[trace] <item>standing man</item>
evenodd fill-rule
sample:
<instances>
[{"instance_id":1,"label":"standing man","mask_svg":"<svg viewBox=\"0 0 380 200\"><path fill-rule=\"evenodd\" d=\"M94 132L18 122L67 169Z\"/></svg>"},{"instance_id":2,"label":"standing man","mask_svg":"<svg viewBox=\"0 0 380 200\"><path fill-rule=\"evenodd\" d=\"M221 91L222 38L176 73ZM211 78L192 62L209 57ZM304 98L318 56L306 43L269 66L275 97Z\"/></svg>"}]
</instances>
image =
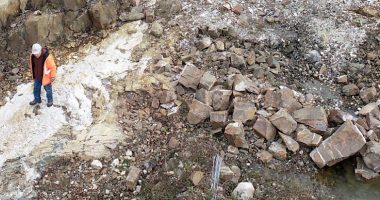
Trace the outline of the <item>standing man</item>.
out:
<instances>
[{"instance_id":1,"label":"standing man","mask_svg":"<svg viewBox=\"0 0 380 200\"><path fill-rule=\"evenodd\" d=\"M32 46L32 53L30 56L29 66L32 73L32 78L34 81L34 100L30 102L30 105L35 105L41 103L41 87L43 86L46 92L47 100L47 106L50 107L53 105L52 82L54 82L56 74L56 65L52 55L50 55L47 48L42 48L40 44L37 43Z\"/></svg>"}]
</instances>

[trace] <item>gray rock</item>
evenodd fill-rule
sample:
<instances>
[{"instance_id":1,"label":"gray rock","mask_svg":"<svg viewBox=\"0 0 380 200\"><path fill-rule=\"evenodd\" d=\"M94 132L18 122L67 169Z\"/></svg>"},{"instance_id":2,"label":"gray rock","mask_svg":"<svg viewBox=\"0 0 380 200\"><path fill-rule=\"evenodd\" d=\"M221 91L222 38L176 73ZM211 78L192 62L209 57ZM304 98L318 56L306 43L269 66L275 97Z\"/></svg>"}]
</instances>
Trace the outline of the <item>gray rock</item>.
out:
<instances>
[{"instance_id":1,"label":"gray rock","mask_svg":"<svg viewBox=\"0 0 380 200\"><path fill-rule=\"evenodd\" d=\"M378 103L374 102L372 103L370 103L365 106L364 107L360 109L359 114L362 115L366 115L376 108L378 108Z\"/></svg>"},{"instance_id":2,"label":"gray rock","mask_svg":"<svg viewBox=\"0 0 380 200\"><path fill-rule=\"evenodd\" d=\"M60 39L63 35L63 15L64 14L61 13L57 14L46 14L35 16L36 15L31 15L26 19L25 24L25 40L27 45L31 45L38 41L42 43L50 43Z\"/></svg>"},{"instance_id":3,"label":"gray rock","mask_svg":"<svg viewBox=\"0 0 380 200\"><path fill-rule=\"evenodd\" d=\"M179 82L180 83L184 86L188 88L192 88L192 89L196 90L204 73L204 72L193 65L191 64L187 64L183 70L180 77Z\"/></svg>"},{"instance_id":4,"label":"gray rock","mask_svg":"<svg viewBox=\"0 0 380 200\"><path fill-rule=\"evenodd\" d=\"M220 170L220 179L223 181L231 181L234 177L234 173L231 169L231 168L225 165L223 165Z\"/></svg>"},{"instance_id":5,"label":"gray rock","mask_svg":"<svg viewBox=\"0 0 380 200\"><path fill-rule=\"evenodd\" d=\"M198 49L200 50L203 50L211 46L212 42L211 38L207 37L203 38L199 41L198 45Z\"/></svg>"},{"instance_id":6,"label":"gray rock","mask_svg":"<svg viewBox=\"0 0 380 200\"><path fill-rule=\"evenodd\" d=\"M370 111L366 116L367 124L368 124L370 129L371 129L376 133L380 133L380 112L379 107L376 107Z\"/></svg>"},{"instance_id":7,"label":"gray rock","mask_svg":"<svg viewBox=\"0 0 380 200\"><path fill-rule=\"evenodd\" d=\"M276 129L275 128L271 123L270 121L269 121L265 118L259 115L256 121L253 126L254 131L263 137L267 140L269 140L269 141L274 139L276 133Z\"/></svg>"},{"instance_id":8,"label":"gray rock","mask_svg":"<svg viewBox=\"0 0 380 200\"><path fill-rule=\"evenodd\" d=\"M270 117L270 120L273 125L283 133L289 135L296 130L297 126L297 123L292 117L285 109L282 109Z\"/></svg>"},{"instance_id":9,"label":"gray rock","mask_svg":"<svg viewBox=\"0 0 380 200\"><path fill-rule=\"evenodd\" d=\"M364 69L365 65L360 63L351 63L349 66L349 70L354 73L362 71Z\"/></svg>"},{"instance_id":10,"label":"gray rock","mask_svg":"<svg viewBox=\"0 0 380 200\"><path fill-rule=\"evenodd\" d=\"M145 14L141 12L133 11L135 12L129 12L131 13L124 12L120 14L119 19L124 22L130 21L134 21L141 20L145 18Z\"/></svg>"},{"instance_id":11,"label":"gray rock","mask_svg":"<svg viewBox=\"0 0 380 200\"><path fill-rule=\"evenodd\" d=\"M226 138L230 141L230 143L234 145L235 147L247 149L249 148L249 146L245 138L245 134L243 124L240 122L235 122L227 125L227 126L224 133Z\"/></svg>"},{"instance_id":12,"label":"gray rock","mask_svg":"<svg viewBox=\"0 0 380 200\"><path fill-rule=\"evenodd\" d=\"M100 1L99 2L92 5L91 6L89 10L90 17L93 24L97 29L104 29L110 27L110 25L116 22L117 16L117 9L115 4L114 3L110 3L104 4Z\"/></svg>"},{"instance_id":13,"label":"gray rock","mask_svg":"<svg viewBox=\"0 0 380 200\"><path fill-rule=\"evenodd\" d=\"M215 111L226 110L229 108L230 104L230 100L232 93L232 91L230 90L215 90L217 91L213 91L213 107Z\"/></svg>"},{"instance_id":14,"label":"gray rock","mask_svg":"<svg viewBox=\"0 0 380 200\"><path fill-rule=\"evenodd\" d=\"M327 119L327 115L325 111L322 107L318 106L318 107L305 108L298 110L294 111L293 116L294 120L298 122L307 125L315 130L315 131L324 132L327 130L328 124Z\"/></svg>"},{"instance_id":15,"label":"gray rock","mask_svg":"<svg viewBox=\"0 0 380 200\"><path fill-rule=\"evenodd\" d=\"M134 166L132 166L129 168L129 172L126 178L126 185L128 190L133 191L135 190L137 183L138 180L140 176L141 170L138 168Z\"/></svg>"},{"instance_id":16,"label":"gray rock","mask_svg":"<svg viewBox=\"0 0 380 200\"><path fill-rule=\"evenodd\" d=\"M378 142L371 141L366 144L366 149L364 153L362 153L363 159L367 167L376 172L380 172L380 143Z\"/></svg>"},{"instance_id":17,"label":"gray rock","mask_svg":"<svg viewBox=\"0 0 380 200\"><path fill-rule=\"evenodd\" d=\"M319 52L315 50L310 51L307 55L306 53L305 59L309 62L315 63L316 62L320 62L321 60L321 56Z\"/></svg>"},{"instance_id":18,"label":"gray rock","mask_svg":"<svg viewBox=\"0 0 380 200\"><path fill-rule=\"evenodd\" d=\"M63 0L63 4L66 10L76 11L86 6L86 0Z\"/></svg>"},{"instance_id":19,"label":"gray rock","mask_svg":"<svg viewBox=\"0 0 380 200\"><path fill-rule=\"evenodd\" d=\"M217 52L218 51L224 51L225 49L225 47L224 42L220 41L216 41L215 44Z\"/></svg>"},{"instance_id":20,"label":"gray rock","mask_svg":"<svg viewBox=\"0 0 380 200\"><path fill-rule=\"evenodd\" d=\"M152 35L156 37L161 37L163 33L163 28L161 24L157 21L156 21L152 23L151 32Z\"/></svg>"},{"instance_id":21,"label":"gray rock","mask_svg":"<svg viewBox=\"0 0 380 200\"><path fill-rule=\"evenodd\" d=\"M342 89L343 94L346 96L354 96L359 94L359 89L357 85L353 84L347 84L349 85L345 85Z\"/></svg>"},{"instance_id":22,"label":"gray rock","mask_svg":"<svg viewBox=\"0 0 380 200\"><path fill-rule=\"evenodd\" d=\"M234 189L232 193L233 197L237 199L238 200L246 200L253 199L253 197L255 190L252 183L250 182L242 182L238 184L238 186Z\"/></svg>"},{"instance_id":23,"label":"gray rock","mask_svg":"<svg viewBox=\"0 0 380 200\"><path fill-rule=\"evenodd\" d=\"M235 53L231 53L231 66L237 68L242 68L246 67L246 65L244 57L236 54Z\"/></svg>"},{"instance_id":24,"label":"gray rock","mask_svg":"<svg viewBox=\"0 0 380 200\"><path fill-rule=\"evenodd\" d=\"M235 121L239 121L243 123L247 122L249 120L253 120L257 109L256 108L255 104L252 102L234 102L234 106L233 119Z\"/></svg>"},{"instance_id":25,"label":"gray rock","mask_svg":"<svg viewBox=\"0 0 380 200\"><path fill-rule=\"evenodd\" d=\"M256 155L260 161L264 162L262 163L267 163L271 161L273 159L273 155L267 151L263 150L261 150L261 151L256 154Z\"/></svg>"},{"instance_id":26,"label":"gray rock","mask_svg":"<svg viewBox=\"0 0 380 200\"><path fill-rule=\"evenodd\" d=\"M234 75L233 76L233 89L236 91L243 92L247 91L255 94L259 94L260 92L259 88L252 82L252 80L247 77L242 75L243 74L236 74Z\"/></svg>"},{"instance_id":27,"label":"gray rock","mask_svg":"<svg viewBox=\"0 0 380 200\"><path fill-rule=\"evenodd\" d=\"M190 105L190 110L187 116L187 119L190 124L197 124L205 120L210 117L210 112L212 111L212 107L209 106L195 99L194 99Z\"/></svg>"},{"instance_id":28,"label":"gray rock","mask_svg":"<svg viewBox=\"0 0 380 200\"><path fill-rule=\"evenodd\" d=\"M348 82L348 78L347 75L344 75L337 77L337 82L342 84L346 84Z\"/></svg>"},{"instance_id":29,"label":"gray rock","mask_svg":"<svg viewBox=\"0 0 380 200\"><path fill-rule=\"evenodd\" d=\"M212 106L212 92L206 90L202 88L198 90L197 89L195 96L196 99L207 105Z\"/></svg>"},{"instance_id":30,"label":"gray rock","mask_svg":"<svg viewBox=\"0 0 380 200\"><path fill-rule=\"evenodd\" d=\"M310 156L315 163L316 163L318 167L322 168L326 165L331 166L347 158L361 150L366 143L366 141L364 137L357 127L350 121L346 121L339 129L334 132L332 136L323 141L319 146L310 153Z\"/></svg>"}]
</instances>

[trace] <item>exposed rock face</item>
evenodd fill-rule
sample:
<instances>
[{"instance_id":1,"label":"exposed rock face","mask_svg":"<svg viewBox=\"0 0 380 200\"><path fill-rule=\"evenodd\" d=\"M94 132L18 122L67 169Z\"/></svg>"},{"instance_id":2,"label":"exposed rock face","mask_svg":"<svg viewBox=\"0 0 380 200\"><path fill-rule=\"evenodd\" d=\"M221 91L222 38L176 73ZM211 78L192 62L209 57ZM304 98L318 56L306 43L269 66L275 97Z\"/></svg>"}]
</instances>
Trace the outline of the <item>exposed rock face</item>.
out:
<instances>
[{"instance_id":1,"label":"exposed rock face","mask_svg":"<svg viewBox=\"0 0 380 200\"><path fill-rule=\"evenodd\" d=\"M365 145L366 141L362 134L356 126L350 121L346 121L334 134L325 140L315 149L310 153L310 156L315 163L321 168L326 165L331 166L345 159L361 150L361 148Z\"/></svg>"},{"instance_id":2,"label":"exposed rock face","mask_svg":"<svg viewBox=\"0 0 380 200\"><path fill-rule=\"evenodd\" d=\"M312 107L310 108L305 108L298 110L294 111L293 115L294 119L298 122L309 126L317 131L324 132L326 131L328 126L327 117L325 110L321 107Z\"/></svg>"},{"instance_id":3,"label":"exposed rock face","mask_svg":"<svg viewBox=\"0 0 380 200\"><path fill-rule=\"evenodd\" d=\"M293 152L295 153L296 152L299 150L299 144L291 137L287 135L280 133L279 133L281 137L286 145L287 149L288 149Z\"/></svg>"},{"instance_id":4,"label":"exposed rock face","mask_svg":"<svg viewBox=\"0 0 380 200\"><path fill-rule=\"evenodd\" d=\"M226 137L230 142L232 144L236 147L247 149L249 148L249 146L245 138L245 134L243 124L240 122L234 122L236 123L232 123L228 124L225 130L225 135Z\"/></svg>"},{"instance_id":5,"label":"exposed rock face","mask_svg":"<svg viewBox=\"0 0 380 200\"><path fill-rule=\"evenodd\" d=\"M195 99L194 99L189 107L190 107L190 110L187 116L187 119L190 124L197 124L205 120L210 117L210 112L212 111L212 107L209 106Z\"/></svg>"},{"instance_id":6,"label":"exposed rock face","mask_svg":"<svg viewBox=\"0 0 380 200\"><path fill-rule=\"evenodd\" d=\"M37 42L45 43L49 43L54 41L62 37L63 31L63 15L64 14L61 13L57 14L53 14L47 15L49 14L41 15L37 16L33 15L27 18L25 22L25 28L26 38L25 38L27 45L31 45Z\"/></svg>"},{"instance_id":7,"label":"exposed rock face","mask_svg":"<svg viewBox=\"0 0 380 200\"><path fill-rule=\"evenodd\" d=\"M204 72L193 65L191 64L187 64L183 70L180 77L179 82L180 83L184 86L188 88L192 88L192 89L196 90L201 79L204 73Z\"/></svg>"},{"instance_id":8,"label":"exposed rock face","mask_svg":"<svg viewBox=\"0 0 380 200\"><path fill-rule=\"evenodd\" d=\"M276 130L274 126L272 125L270 121L269 121L265 118L259 115L253 127L254 131L258 133L267 140L269 140L269 141L274 139L276 132Z\"/></svg>"},{"instance_id":9,"label":"exposed rock face","mask_svg":"<svg viewBox=\"0 0 380 200\"><path fill-rule=\"evenodd\" d=\"M63 3L66 10L76 11L86 6L86 0L63 0Z\"/></svg>"},{"instance_id":10,"label":"exposed rock face","mask_svg":"<svg viewBox=\"0 0 380 200\"><path fill-rule=\"evenodd\" d=\"M93 5L92 5L89 11L93 24L96 28L100 29L104 29L110 27L110 25L116 22L117 16L117 11L116 6L114 2L110 2L106 4L104 4L100 1Z\"/></svg>"},{"instance_id":11,"label":"exposed rock face","mask_svg":"<svg viewBox=\"0 0 380 200\"><path fill-rule=\"evenodd\" d=\"M9 17L17 15L20 11L25 9L26 4L26 0L2 0L2 1L0 4L0 28L4 27L7 25Z\"/></svg>"},{"instance_id":12,"label":"exposed rock face","mask_svg":"<svg viewBox=\"0 0 380 200\"><path fill-rule=\"evenodd\" d=\"M376 172L380 172L380 144L379 142L375 142L371 141L366 144L366 151L362 154L363 156L364 163L365 163L367 167Z\"/></svg>"},{"instance_id":13,"label":"exposed rock face","mask_svg":"<svg viewBox=\"0 0 380 200\"><path fill-rule=\"evenodd\" d=\"M295 131L297 127L297 123L286 110L282 109L276 113L272 116L270 118L271 123L278 129L285 134L289 135L290 134Z\"/></svg>"}]
</instances>

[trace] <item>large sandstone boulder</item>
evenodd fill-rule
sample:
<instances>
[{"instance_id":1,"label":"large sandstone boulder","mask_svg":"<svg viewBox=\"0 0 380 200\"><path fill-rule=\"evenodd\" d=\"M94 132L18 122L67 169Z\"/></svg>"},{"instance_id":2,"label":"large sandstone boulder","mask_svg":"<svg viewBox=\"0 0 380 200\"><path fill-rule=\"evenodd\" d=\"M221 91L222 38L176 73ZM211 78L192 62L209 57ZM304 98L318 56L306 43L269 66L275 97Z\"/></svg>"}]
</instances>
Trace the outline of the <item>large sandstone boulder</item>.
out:
<instances>
[{"instance_id":1,"label":"large sandstone boulder","mask_svg":"<svg viewBox=\"0 0 380 200\"><path fill-rule=\"evenodd\" d=\"M283 109L282 109L270 117L270 120L273 125L283 133L289 135L296 130L297 126L297 123L287 111Z\"/></svg>"},{"instance_id":2,"label":"large sandstone boulder","mask_svg":"<svg viewBox=\"0 0 380 200\"><path fill-rule=\"evenodd\" d=\"M253 120L257 109L256 108L255 104L252 102L242 102L238 101L240 102L234 102L234 106L233 119L235 121L239 121L243 123L247 122L249 120Z\"/></svg>"},{"instance_id":3,"label":"large sandstone boulder","mask_svg":"<svg viewBox=\"0 0 380 200\"><path fill-rule=\"evenodd\" d=\"M362 149L362 147L367 143L364 137L357 127L350 121L346 121L339 129L334 132L332 136L323 141L319 146L310 153L310 156L315 163L316 163L318 167L322 168L326 165L331 166L353 155Z\"/></svg>"},{"instance_id":4,"label":"large sandstone boulder","mask_svg":"<svg viewBox=\"0 0 380 200\"><path fill-rule=\"evenodd\" d=\"M240 122L235 122L227 125L227 126L224 133L226 137L230 142L232 144L236 147L247 149L249 148L248 142L246 141L245 136L244 127L242 123Z\"/></svg>"},{"instance_id":5,"label":"large sandstone boulder","mask_svg":"<svg viewBox=\"0 0 380 200\"><path fill-rule=\"evenodd\" d=\"M192 88L192 89L196 90L204 73L204 72L193 65L191 64L187 64L183 70L180 77L179 82L180 83L184 86L188 88Z\"/></svg>"},{"instance_id":6,"label":"large sandstone boulder","mask_svg":"<svg viewBox=\"0 0 380 200\"><path fill-rule=\"evenodd\" d=\"M380 143L378 142L371 141L366 144L366 151L363 153L362 154L364 162L365 163L367 167L376 172L380 172Z\"/></svg>"},{"instance_id":7,"label":"large sandstone boulder","mask_svg":"<svg viewBox=\"0 0 380 200\"><path fill-rule=\"evenodd\" d=\"M210 117L210 112L212 111L212 107L209 106L195 99L194 99L190 105L190 110L187 116L187 119L190 124L197 124L205 120Z\"/></svg>"},{"instance_id":8,"label":"large sandstone boulder","mask_svg":"<svg viewBox=\"0 0 380 200\"><path fill-rule=\"evenodd\" d=\"M324 109L323 108L318 106L318 107L305 108L298 110L294 111L293 115L294 119L298 122L309 126L316 131L320 132L324 132L327 130L328 126L327 115Z\"/></svg>"},{"instance_id":9,"label":"large sandstone boulder","mask_svg":"<svg viewBox=\"0 0 380 200\"><path fill-rule=\"evenodd\" d=\"M256 132L267 140L269 141L274 139L276 132L276 130L274 126L272 125L270 121L269 121L265 118L259 115L253 126L254 131Z\"/></svg>"},{"instance_id":10,"label":"large sandstone boulder","mask_svg":"<svg viewBox=\"0 0 380 200\"><path fill-rule=\"evenodd\" d=\"M111 24L115 23L117 19L117 11L116 4L112 1L106 4L100 1L95 4L91 5L89 12L94 26L98 29L103 29L107 28L111 26Z\"/></svg>"},{"instance_id":11,"label":"large sandstone boulder","mask_svg":"<svg viewBox=\"0 0 380 200\"><path fill-rule=\"evenodd\" d=\"M27 45L31 45L37 42L45 43L50 43L55 41L59 39L63 36L63 15L64 14L61 13L57 14L48 14L38 15L40 16L33 15L29 16L25 22L25 32L26 30L25 38Z\"/></svg>"}]
</instances>

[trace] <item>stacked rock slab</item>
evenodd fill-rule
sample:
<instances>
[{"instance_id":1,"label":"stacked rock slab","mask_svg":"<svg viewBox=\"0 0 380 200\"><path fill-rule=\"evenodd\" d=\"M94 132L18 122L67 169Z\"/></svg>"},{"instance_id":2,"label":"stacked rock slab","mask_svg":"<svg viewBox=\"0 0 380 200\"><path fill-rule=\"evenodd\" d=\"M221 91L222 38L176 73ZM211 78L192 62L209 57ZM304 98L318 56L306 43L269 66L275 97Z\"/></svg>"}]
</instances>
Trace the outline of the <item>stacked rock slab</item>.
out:
<instances>
[{"instance_id":1,"label":"stacked rock slab","mask_svg":"<svg viewBox=\"0 0 380 200\"><path fill-rule=\"evenodd\" d=\"M337 131L333 133L334 134L322 142L319 146L310 153L310 156L315 163L316 163L318 167L322 168L326 165L331 166L345 159L361 150L366 143L366 141L364 137L357 127L350 121L346 121Z\"/></svg>"},{"instance_id":2,"label":"stacked rock slab","mask_svg":"<svg viewBox=\"0 0 380 200\"><path fill-rule=\"evenodd\" d=\"M318 106L318 107L305 108L298 110L294 111L293 116L294 120L298 122L307 125L313 129L318 132L324 132L328 129L327 115L324 109L323 108Z\"/></svg>"}]
</instances>

